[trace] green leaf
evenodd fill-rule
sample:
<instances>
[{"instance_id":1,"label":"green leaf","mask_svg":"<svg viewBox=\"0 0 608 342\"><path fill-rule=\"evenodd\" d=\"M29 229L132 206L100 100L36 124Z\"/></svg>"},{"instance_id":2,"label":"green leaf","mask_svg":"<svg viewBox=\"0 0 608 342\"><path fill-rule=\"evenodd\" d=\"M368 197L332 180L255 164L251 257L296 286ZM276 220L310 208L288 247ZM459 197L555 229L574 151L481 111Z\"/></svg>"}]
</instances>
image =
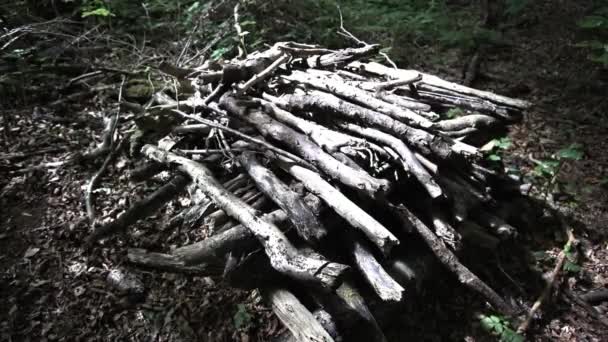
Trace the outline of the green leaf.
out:
<instances>
[{"instance_id":1,"label":"green leaf","mask_svg":"<svg viewBox=\"0 0 608 342\"><path fill-rule=\"evenodd\" d=\"M252 317L247 310L246 306L243 304L238 304L236 313L235 313L233 318L236 329L240 329L247 326L251 323L252 319Z\"/></svg>"},{"instance_id":2,"label":"green leaf","mask_svg":"<svg viewBox=\"0 0 608 342\"><path fill-rule=\"evenodd\" d=\"M500 338L500 342L523 342L525 341L523 336L516 333L516 332L509 328L507 328L503 333Z\"/></svg>"},{"instance_id":3,"label":"green leaf","mask_svg":"<svg viewBox=\"0 0 608 342\"><path fill-rule=\"evenodd\" d=\"M494 154L490 154L488 157L489 160L492 161L500 161L502 159L500 155Z\"/></svg>"},{"instance_id":4,"label":"green leaf","mask_svg":"<svg viewBox=\"0 0 608 342\"><path fill-rule=\"evenodd\" d=\"M450 119L458 117L463 115L464 113L464 111L462 109L455 107L450 109L445 113L446 117Z\"/></svg>"},{"instance_id":5,"label":"green leaf","mask_svg":"<svg viewBox=\"0 0 608 342\"><path fill-rule=\"evenodd\" d=\"M567 272L573 273L577 273L581 271L582 269L582 267L572 261L566 260L563 267L563 270Z\"/></svg>"},{"instance_id":6,"label":"green leaf","mask_svg":"<svg viewBox=\"0 0 608 342\"><path fill-rule=\"evenodd\" d=\"M191 13L195 11L200 7L200 3L199 1L195 1L187 8L186 12Z\"/></svg>"},{"instance_id":7,"label":"green leaf","mask_svg":"<svg viewBox=\"0 0 608 342\"><path fill-rule=\"evenodd\" d=\"M606 18L602 16L592 15L593 16L588 16L582 19L582 20L578 22L578 26L585 29L591 29L598 28L604 26L608 26L608 18Z\"/></svg>"},{"instance_id":8,"label":"green leaf","mask_svg":"<svg viewBox=\"0 0 608 342\"><path fill-rule=\"evenodd\" d=\"M573 144L568 147L563 149L558 150L556 154L558 158L563 159L578 160L582 159L583 155L583 151L581 149L582 146L579 144Z\"/></svg>"},{"instance_id":9,"label":"green leaf","mask_svg":"<svg viewBox=\"0 0 608 342\"><path fill-rule=\"evenodd\" d=\"M223 57L223 55L230 51L230 48L222 48L224 47L216 49L212 52L211 57L212 60L217 60Z\"/></svg>"},{"instance_id":10,"label":"green leaf","mask_svg":"<svg viewBox=\"0 0 608 342\"><path fill-rule=\"evenodd\" d=\"M591 55L587 58L590 60L594 62L603 64L604 66L608 66L608 52L604 52L603 54L599 55Z\"/></svg>"},{"instance_id":11,"label":"green leaf","mask_svg":"<svg viewBox=\"0 0 608 342\"><path fill-rule=\"evenodd\" d=\"M496 144L496 148L497 147L500 149L505 150L511 147L512 145L510 138L506 137L502 138L500 138Z\"/></svg>"},{"instance_id":12,"label":"green leaf","mask_svg":"<svg viewBox=\"0 0 608 342\"><path fill-rule=\"evenodd\" d=\"M489 316L481 315L480 321L482 328L491 333L497 335L501 335L505 328L505 321L498 316L492 315Z\"/></svg>"},{"instance_id":13,"label":"green leaf","mask_svg":"<svg viewBox=\"0 0 608 342\"><path fill-rule=\"evenodd\" d=\"M84 18L86 17L93 16L106 17L111 16L115 16L109 10L103 7L101 7L94 10L88 11L84 11L81 16Z\"/></svg>"},{"instance_id":14,"label":"green leaf","mask_svg":"<svg viewBox=\"0 0 608 342\"><path fill-rule=\"evenodd\" d=\"M538 161L536 166L533 171L536 175L541 177L546 176L554 176L558 169L560 164L559 161L551 160L545 160L541 161Z\"/></svg>"}]
</instances>

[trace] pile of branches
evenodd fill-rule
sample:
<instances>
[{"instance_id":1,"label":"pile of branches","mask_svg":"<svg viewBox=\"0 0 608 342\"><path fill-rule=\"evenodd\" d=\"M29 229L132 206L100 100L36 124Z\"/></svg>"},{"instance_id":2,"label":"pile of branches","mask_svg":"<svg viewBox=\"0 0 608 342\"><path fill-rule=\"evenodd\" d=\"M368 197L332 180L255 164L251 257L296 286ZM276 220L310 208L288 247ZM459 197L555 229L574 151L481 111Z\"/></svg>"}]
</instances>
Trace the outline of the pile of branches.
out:
<instances>
[{"instance_id":1,"label":"pile of branches","mask_svg":"<svg viewBox=\"0 0 608 342\"><path fill-rule=\"evenodd\" d=\"M517 232L496 210L506 198L519 191L519 184L489 166L479 148L519 120L529 103L452 83L428 74L365 61L378 57L378 45L336 50L283 41L267 49L225 62L208 62L192 70L164 63L158 69L175 78L175 84L156 92L145 105L121 100L121 110L135 113L136 132L114 144L114 151L128 139L131 155L147 162L130 174L133 179L143 180L168 169L173 177L150 196L139 201L113 220L95 220L91 181L86 203L95 227L87 242L92 244L148 216L189 188L192 205L168 220L164 228L206 229L206 239L165 252L128 249L129 262L162 270L208 276L221 276L235 288L257 288L290 332L279 339L286 341L318 341L351 340L382 341L386 339L369 305L389 307L412 300L431 263L440 264L463 284L503 315L512 314L517 310L459 260L464 244L493 248L503 240L513 239ZM116 119L106 132L114 133Z\"/></svg>"}]
</instances>

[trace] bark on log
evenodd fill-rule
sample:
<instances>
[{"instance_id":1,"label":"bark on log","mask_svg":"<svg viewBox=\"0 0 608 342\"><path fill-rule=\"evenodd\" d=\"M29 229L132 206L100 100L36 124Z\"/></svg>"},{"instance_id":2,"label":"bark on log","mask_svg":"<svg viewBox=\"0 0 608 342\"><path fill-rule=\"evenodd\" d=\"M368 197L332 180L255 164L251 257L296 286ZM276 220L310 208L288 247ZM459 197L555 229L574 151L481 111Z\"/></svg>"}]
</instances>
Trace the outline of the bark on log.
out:
<instances>
[{"instance_id":1,"label":"bark on log","mask_svg":"<svg viewBox=\"0 0 608 342\"><path fill-rule=\"evenodd\" d=\"M308 207L304 203L300 196L292 190L269 170L260 164L253 153L243 153L240 158L241 164L250 176L256 183L259 189L267 196L278 206L285 211L301 237L308 242L316 245L327 235L327 231L321 223Z\"/></svg>"},{"instance_id":2,"label":"bark on log","mask_svg":"<svg viewBox=\"0 0 608 342\"><path fill-rule=\"evenodd\" d=\"M147 145L142 148L142 152L148 157L162 163L171 163L179 165L181 170L189 175L201 190L229 215L239 221L253 233L263 246L273 268L282 273L306 283L312 283L329 288L334 288L338 286L344 273L349 268L344 265L323 260L304 257L300 255L278 228L270 223L256 216L255 210L250 207L234 195L226 191L205 166L170 152L161 150L152 145Z\"/></svg>"},{"instance_id":3,"label":"bark on log","mask_svg":"<svg viewBox=\"0 0 608 342\"><path fill-rule=\"evenodd\" d=\"M452 119L444 120L433 123L432 128L443 131L458 131L469 128L480 128L484 129L488 128L493 127L499 124L498 120L492 117L486 115L478 114L471 114Z\"/></svg>"},{"instance_id":4,"label":"bark on log","mask_svg":"<svg viewBox=\"0 0 608 342\"><path fill-rule=\"evenodd\" d=\"M129 248L127 254L127 260L131 263L136 265L168 272L191 274L202 276L218 276L222 274L223 267L221 263L209 264L185 265L185 263L176 257L170 254L151 252L144 249L134 248Z\"/></svg>"},{"instance_id":5,"label":"bark on log","mask_svg":"<svg viewBox=\"0 0 608 342\"><path fill-rule=\"evenodd\" d=\"M404 165L405 171L410 173L424 186L431 198L435 199L443 196L443 191L433 178L419 162L409 148L400 140L390 135L375 129L361 127L354 124L346 123L338 123L338 126L346 130L360 135L375 142L388 146L396 152Z\"/></svg>"},{"instance_id":6,"label":"bark on log","mask_svg":"<svg viewBox=\"0 0 608 342\"><path fill-rule=\"evenodd\" d=\"M247 228L242 225L238 225L229 229L209 237L204 240L190 245L181 247L176 249L172 253L185 261L188 265L192 264L203 263L221 258L233 250L248 250L254 247L257 243L253 234ZM283 226L288 220L288 214L282 210L276 210L272 212L264 215L262 219L278 226ZM321 201L313 195L310 194L305 197L306 204L316 216L321 209Z\"/></svg>"},{"instance_id":7,"label":"bark on log","mask_svg":"<svg viewBox=\"0 0 608 342\"><path fill-rule=\"evenodd\" d=\"M224 97L220 100L220 104L231 113L246 120L256 127L264 136L284 143L291 147L296 153L313 164L329 176L352 188L363 191L368 194L373 198L383 195L388 189L388 181L377 179L372 177L368 174L351 168L343 164L330 155L325 152L317 145L306 136L286 126L270 117L257 108L241 104L234 98L228 97Z\"/></svg>"},{"instance_id":8,"label":"bark on log","mask_svg":"<svg viewBox=\"0 0 608 342\"><path fill-rule=\"evenodd\" d=\"M343 340L335 320L326 310L322 309L317 309L312 312L312 314L314 317L321 325L326 332L337 342L342 342ZM298 339L288 330L273 339L272 338L272 342L298 342Z\"/></svg>"},{"instance_id":9,"label":"bark on log","mask_svg":"<svg viewBox=\"0 0 608 342\"><path fill-rule=\"evenodd\" d=\"M427 128L431 126L432 122L410 109L397 106L377 98L363 90L347 84L334 77L325 77L327 78L316 77L307 72L295 70L290 75L282 76L283 79L301 84L305 84L311 87L334 94L349 101L387 115L394 119L401 121L420 128Z\"/></svg>"},{"instance_id":10,"label":"bark on log","mask_svg":"<svg viewBox=\"0 0 608 342\"><path fill-rule=\"evenodd\" d=\"M400 285L386 272L382 266L376 259L369 248L352 234L348 234L348 240L349 248L355 266L382 301L395 302L400 302L403 297L404 288Z\"/></svg>"},{"instance_id":11,"label":"bark on log","mask_svg":"<svg viewBox=\"0 0 608 342\"><path fill-rule=\"evenodd\" d=\"M331 342L334 340L313 315L293 294L285 288L271 288L261 289L261 294L271 306L273 311L282 323L288 328L295 338L296 341L306 342L308 341Z\"/></svg>"},{"instance_id":12,"label":"bark on log","mask_svg":"<svg viewBox=\"0 0 608 342\"><path fill-rule=\"evenodd\" d=\"M494 308L502 313L507 315L515 313L514 308L510 305L491 288L475 275L465 266L459 262L457 258L445 245L425 224L406 208L403 208L409 220L410 225L418 232L443 265L455 274L460 282L464 285L483 296Z\"/></svg>"},{"instance_id":13,"label":"bark on log","mask_svg":"<svg viewBox=\"0 0 608 342\"><path fill-rule=\"evenodd\" d=\"M463 157L477 156L479 152L474 148L416 128L411 127L386 115L358 105L345 101L331 94L315 90L310 90L304 95L288 94L280 96L277 104L290 110L311 111L315 113L329 113L355 121L362 122L369 126L377 128L405 141L426 156L434 159L438 158L444 161L459 161Z\"/></svg>"},{"instance_id":14,"label":"bark on log","mask_svg":"<svg viewBox=\"0 0 608 342\"><path fill-rule=\"evenodd\" d=\"M377 221L316 173L300 166L283 162L281 166L288 172L302 183L309 191L323 199L326 203L355 228L361 230L367 237L371 241L380 249L384 255L388 255L393 247L399 244L399 240L387 229Z\"/></svg>"},{"instance_id":15,"label":"bark on log","mask_svg":"<svg viewBox=\"0 0 608 342\"><path fill-rule=\"evenodd\" d=\"M393 79L406 79L418 74L422 74L422 80L419 82L467 95L477 97L508 106L521 110L527 109L532 105L528 102L499 95L489 92L475 89L446 81L438 77L413 70L396 69L390 68L378 63L373 62L369 63L353 62L348 66L361 70Z\"/></svg>"}]
</instances>

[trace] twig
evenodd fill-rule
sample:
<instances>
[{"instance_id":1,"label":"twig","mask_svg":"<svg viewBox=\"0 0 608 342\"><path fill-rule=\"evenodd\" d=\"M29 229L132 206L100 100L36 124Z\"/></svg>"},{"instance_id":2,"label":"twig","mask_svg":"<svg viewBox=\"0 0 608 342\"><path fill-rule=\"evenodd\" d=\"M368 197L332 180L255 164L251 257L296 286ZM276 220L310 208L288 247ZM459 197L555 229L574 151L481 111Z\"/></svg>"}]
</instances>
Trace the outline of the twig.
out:
<instances>
[{"instance_id":1,"label":"twig","mask_svg":"<svg viewBox=\"0 0 608 342\"><path fill-rule=\"evenodd\" d=\"M291 160L298 164L307 167L305 168L316 169L312 165L299 157L293 154L282 149L276 147L264 141L250 136L246 134L242 133L237 130L222 125L212 121L191 115L185 113L179 110L175 109L172 111L186 118L197 121L204 124L208 125L210 127L222 130L226 132L230 133L250 142L261 145L276 153L286 157ZM210 108L215 111L212 107L206 107Z\"/></svg>"},{"instance_id":2,"label":"twig","mask_svg":"<svg viewBox=\"0 0 608 342\"><path fill-rule=\"evenodd\" d=\"M118 147L114 149L115 141L113 138L115 132L118 125L118 119L120 115L120 105L117 110L111 127L106 137L110 142L110 151L99 170L94 175L88 183L85 193L85 202L87 214L92 226L95 221L95 216L93 200L93 191L100 178L104 173L110 162L113 158L117 151L121 149L122 145L126 138L123 138ZM123 75L118 97L118 103L122 102L122 92L125 81L125 77Z\"/></svg>"},{"instance_id":3,"label":"twig","mask_svg":"<svg viewBox=\"0 0 608 342\"><path fill-rule=\"evenodd\" d=\"M568 239L564 247L557 257L557 262L546 283L545 287L540 295L533 305L525 319L519 326L517 329L517 333L521 334L525 333L536 313L551 294L551 290L555 285L566 260L567 254L567 250L574 244L576 240L571 229L567 230Z\"/></svg>"},{"instance_id":4,"label":"twig","mask_svg":"<svg viewBox=\"0 0 608 342\"><path fill-rule=\"evenodd\" d=\"M397 87L411 84L422 80L422 75L419 74L410 78L394 80L380 83L376 86L376 91L379 91Z\"/></svg>"},{"instance_id":5,"label":"twig","mask_svg":"<svg viewBox=\"0 0 608 342\"><path fill-rule=\"evenodd\" d=\"M339 15L340 23L340 27L338 33L339 34L354 41L358 44L366 46L370 45L363 41L361 40L355 36L349 31L344 27L343 18L343 17L340 6L338 4L337 7ZM379 52L394 69L398 69L398 68L394 62L389 58L387 54L383 52Z\"/></svg>"},{"instance_id":6,"label":"twig","mask_svg":"<svg viewBox=\"0 0 608 342\"><path fill-rule=\"evenodd\" d=\"M239 48L239 53L237 58L242 59L240 58L245 58L247 57L247 53L244 40L244 37L246 33L243 33L242 29L239 23L239 14L238 12L240 7L240 3L238 1L234 8L234 19L235 21L234 26L237 33L237 37L239 42L238 50Z\"/></svg>"},{"instance_id":7,"label":"twig","mask_svg":"<svg viewBox=\"0 0 608 342\"><path fill-rule=\"evenodd\" d=\"M276 69L280 67L280 65L287 61L290 57L284 53L283 55L273 62L273 63L258 74L255 75L244 84L243 86L239 87L235 94L238 96L243 95L246 91L254 85L265 79L273 73Z\"/></svg>"}]
</instances>

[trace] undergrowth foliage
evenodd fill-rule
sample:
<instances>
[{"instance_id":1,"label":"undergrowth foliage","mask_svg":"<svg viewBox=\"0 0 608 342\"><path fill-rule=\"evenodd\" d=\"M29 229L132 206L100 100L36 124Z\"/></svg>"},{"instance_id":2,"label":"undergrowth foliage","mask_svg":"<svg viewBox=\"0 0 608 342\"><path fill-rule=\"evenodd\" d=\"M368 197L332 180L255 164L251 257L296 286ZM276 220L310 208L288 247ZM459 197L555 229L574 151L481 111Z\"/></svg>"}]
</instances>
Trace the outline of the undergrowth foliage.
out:
<instances>
[{"instance_id":1,"label":"undergrowth foliage","mask_svg":"<svg viewBox=\"0 0 608 342\"><path fill-rule=\"evenodd\" d=\"M589 50L588 58L592 61L601 64L604 68L608 68L608 6L604 6L596 9L589 15L578 22L578 25L584 32L589 39L577 43L576 46Z\"/></svg>"}]
</instances>

